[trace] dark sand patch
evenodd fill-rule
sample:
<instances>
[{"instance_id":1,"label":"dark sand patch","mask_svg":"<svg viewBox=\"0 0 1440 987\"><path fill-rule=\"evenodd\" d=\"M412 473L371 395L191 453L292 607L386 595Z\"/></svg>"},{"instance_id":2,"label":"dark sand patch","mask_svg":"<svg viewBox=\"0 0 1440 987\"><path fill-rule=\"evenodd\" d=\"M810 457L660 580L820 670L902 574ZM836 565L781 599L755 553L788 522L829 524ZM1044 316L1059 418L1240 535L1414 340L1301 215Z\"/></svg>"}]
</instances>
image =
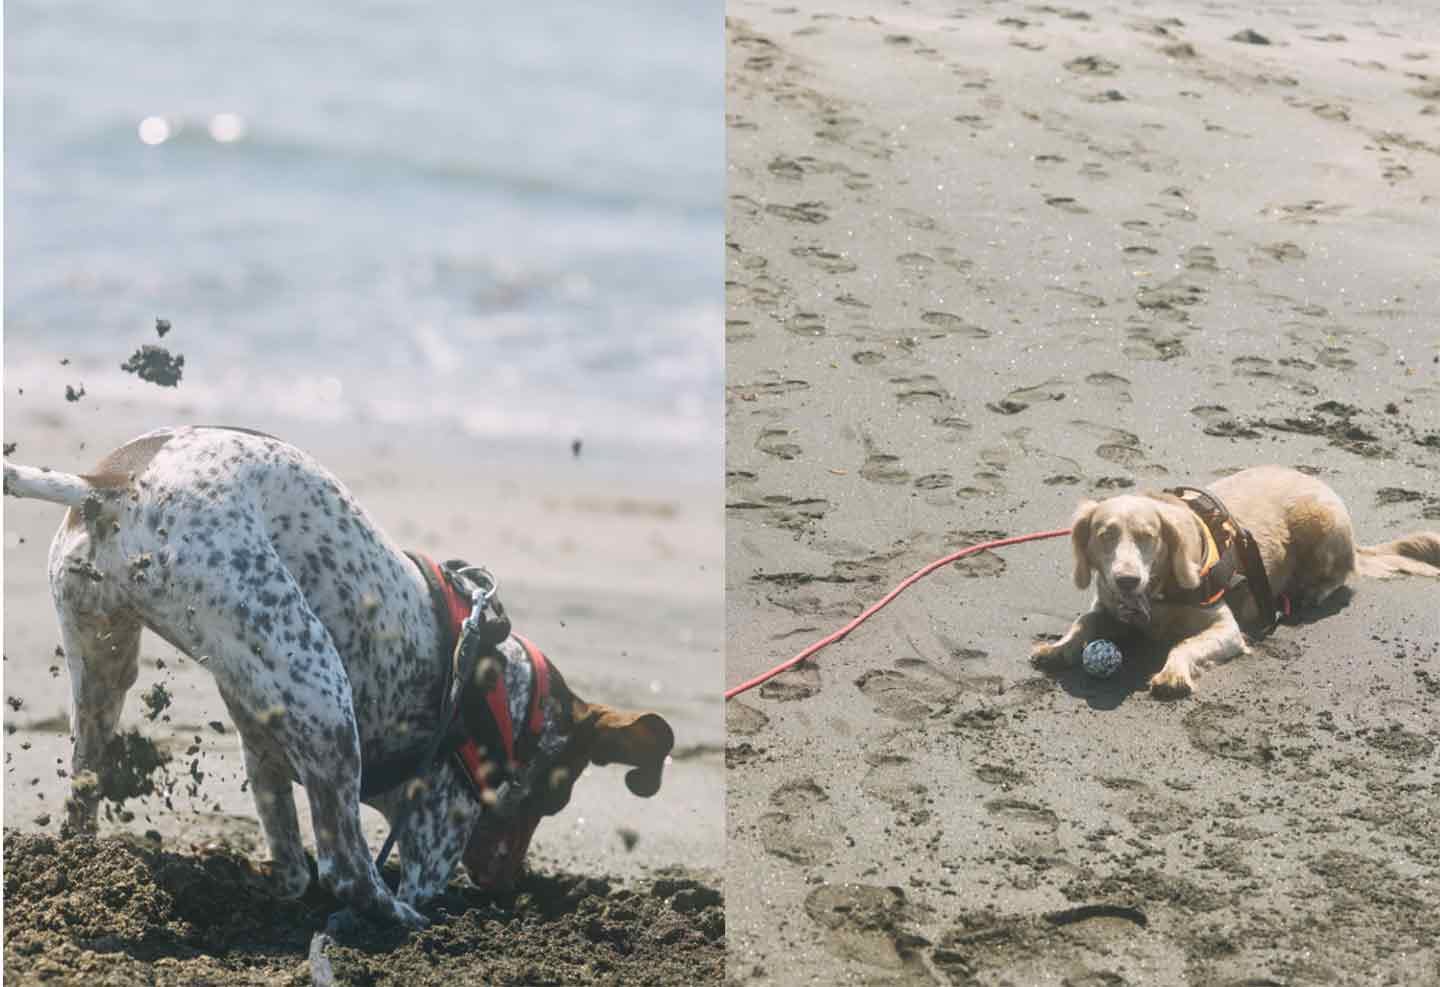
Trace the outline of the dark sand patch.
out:
<instances>
[{"instance_id":1,"label":"dark sand patch","mask_svg":"<svg viewBox=\"0 0 1440 987\"><path fill-rule=\"evenodd\" d=\"M268 891L265 874L249 859L228 849L178 853L142 841L56 838L5 832L6 975L17 983L309 985L311 940L339 903L314 887L299 901L280 902ZM494 895L455 885L429 913L436 924L416 933L369 926L341 937L323 950L338 984L400 985L507 984L686 984L719 981L725 941L724 915L719 891L684 876L662 877L633 890L600 878L560 874L526 876L512 893Z\"/></svg>"}]
</instances>

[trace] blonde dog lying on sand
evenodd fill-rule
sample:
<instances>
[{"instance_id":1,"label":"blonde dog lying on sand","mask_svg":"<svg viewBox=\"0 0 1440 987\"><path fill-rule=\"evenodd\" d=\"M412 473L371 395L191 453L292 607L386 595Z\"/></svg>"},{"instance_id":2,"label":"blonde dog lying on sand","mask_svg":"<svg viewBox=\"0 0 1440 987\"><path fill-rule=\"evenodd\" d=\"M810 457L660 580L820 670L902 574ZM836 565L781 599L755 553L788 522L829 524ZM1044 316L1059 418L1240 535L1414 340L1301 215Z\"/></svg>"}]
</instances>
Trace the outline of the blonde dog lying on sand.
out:
<instances>
[{"instance_id":1,"label":"blonde dog lying on sand","mask_svg":"<svg viewBox=\"0 0 1440 987\"><path fill-rule=\"evenodd\" d=\"M1074 582L1083 589L1096 582L1095 600L1059 640L1035 645L1030 660L1046 669L1075 665L1086 644L1117 629L1116 622L1141 630L1151 639L1172 645L1163 668L1149 680L1153 695L1165 699L1190 694L1199 667L1249 652L1240 624L1269 624L1253 592L1210 593L1205 581L1223 553L1200 513L1174 492L1146 492L1081 503L1073 520ZM1321 603L1355 575L1383 578L1403 574L1440 578L1440 532L1418 532L1371 548L1355 545L1350 517L1341 498L1322 481L1288 468L1265 466L1240 471L1205 488L1228 510L1238 529L1249 529L1275 595L1303 608Z\"/></svg>"}]
</instances>

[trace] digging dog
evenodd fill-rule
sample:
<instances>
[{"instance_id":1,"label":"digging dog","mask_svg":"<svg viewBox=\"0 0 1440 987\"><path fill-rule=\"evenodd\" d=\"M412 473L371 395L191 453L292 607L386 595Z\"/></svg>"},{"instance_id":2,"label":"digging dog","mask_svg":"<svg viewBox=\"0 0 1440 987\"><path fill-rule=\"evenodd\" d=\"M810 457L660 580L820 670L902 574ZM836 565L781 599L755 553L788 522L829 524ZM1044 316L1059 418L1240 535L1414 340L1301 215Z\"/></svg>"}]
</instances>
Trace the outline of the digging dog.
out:
<instances>
[{"instance_id":1,"label":"digging dog","mask_svg":"<svg viewBox=\"0 0 1440 987\"><path fill-rule=\"evenodd\" d=\"M1055 670L1075 664L1087 642L1135 630L1170 647L1163 667L1150 680L1151 693L1164 699L1189 695L1201 667L1249 652L1242 628L1273 623L1255 583L1267 581L1275 598L1302 609L1318 605L1356 576L1384 578L1401 574L1440 578L1440 532L1421 532L1366 548L1355 544L1350 516L1340 497L1322 481L1288 468L1262 465L1221 479L1193 497L1172 492L1146 492L1081 503L1072 521L1073 580L1080 589L1096 584L1094 601L1057 642L1036 644L1030 658L1039 666ZM1238 528L1250 532L1264 570L1247 576L1234 593L1205 584L1222 558L1209 527L1196 510L1205 501L1222 504Z\"/></svg>"},{"instance_id":2,"label":"digging dog","mask_svg":"<svg viewBox=\"0 0 1440 987\"><path fill-rule=\"evenodd\" d=\"M402 769L433 734L450 677L454 629L438 618L433 579L380 529L339 481L305 453L267 434L226 427L174 427L147 433L111 453L90 474L76 475L5 463L4 494L53 502L69 508L50 548L48 573L71 684L72 786L65 823L71 831L95 831L98 780L127 692L137 679L141 632L146 628L210 670L242 742L249 785L273 860L272 877L282 898L303 895L312 879L296 816L292 780L302 783L313 816L318 879L344 904L369 916L419 927L427 922L416 908L443 890L461 862L477 885L504 884L518 875L534 824L565 806L575 779L588 763L630 765L626 784L638 795L654 794L674 737L659 715L623 712L579 699L531 643L511 634L494 648L504 700L466 685L459 704L464 723L508 715L518 735L533 727L527 764L510 763L495 749L469 774L448 757ZM379 810L399 830L400 886L392 895L371 857L358 814L362 800ZM398 766L401 784L365 785L378 766Z\"/></svg>"}]
</instances>

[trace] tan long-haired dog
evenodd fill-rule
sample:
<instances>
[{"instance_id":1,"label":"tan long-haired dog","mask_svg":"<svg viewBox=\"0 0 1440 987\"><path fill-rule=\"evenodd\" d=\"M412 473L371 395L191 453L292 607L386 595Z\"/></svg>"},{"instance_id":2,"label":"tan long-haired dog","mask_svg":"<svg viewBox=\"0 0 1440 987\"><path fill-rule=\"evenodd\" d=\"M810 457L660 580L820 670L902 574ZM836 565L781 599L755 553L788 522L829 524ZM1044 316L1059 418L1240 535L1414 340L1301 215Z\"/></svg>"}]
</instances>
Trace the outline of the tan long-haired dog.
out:
<instances>
[{"instance_id":1,"label":"tan long-haired dog","mask_svg":"<svg viewBox=\"0 0 1440 987\"><path fill-rule=\"evenodd\" d=\"M1151 639L1172 645L1163 668L1150 679L1152 693L1162 698L1187 696L1201 666L1249 652L1240 625L1264 620L1250 594L1238 591L1208 606L1193 602L1193 592L1200 584L1209 536L1200 517L1176 496L1158 491L1082 502L1073 520L1074 582L1083 589L1095 583L1095 598L1090 610L1079 617L1060 640L1035 645L1030 659L1049 670L1074 665L1087 643L1115 632L1115 622L1143 631ZM1299 608L1318 604L1356 575L1382 578L1402 574L1440 578L1440 532L1419 532L1379 545L1367 547L1355 545L1350 517L1341 498L1322 481L1288 468L1262 465L1227 477L1205 488L1222 502L1236 521L1253 534L1275 595L1285 594Z\"/></svg>"}]
</instances>

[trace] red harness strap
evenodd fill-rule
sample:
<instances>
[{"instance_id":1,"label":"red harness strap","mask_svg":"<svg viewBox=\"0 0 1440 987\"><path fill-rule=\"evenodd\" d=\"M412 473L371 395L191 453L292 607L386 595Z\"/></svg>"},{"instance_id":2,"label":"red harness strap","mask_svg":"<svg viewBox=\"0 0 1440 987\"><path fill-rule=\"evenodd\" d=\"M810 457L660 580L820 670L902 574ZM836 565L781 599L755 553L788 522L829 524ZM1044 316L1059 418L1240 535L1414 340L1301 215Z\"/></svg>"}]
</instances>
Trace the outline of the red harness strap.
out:
<instances>
[{"instance_id":1,"label":"red harness strap","mask_svg":"<svg viewBox=\"0 0 1440 987\"><path fill-rule=\"evenodd\" d=\"M526 727L530 735L539 737L544 725L542 702L549 694L548 661L540 650L526 638L516 634L515 638L522 646L531 664L534 678ZM507 766L516 763L515 737L508 699L508 691L502 674L487 694L486 699L504 746ZM449 613L453 636L458 641L463 621L470 615L470 604L455 589L439 567L432 559L422 556L424 563L432 570L443 590ZM467 736L455 752L459 763L479 794L490 789L480 748L475 738Z\"/></svg>"}]
</instances>

